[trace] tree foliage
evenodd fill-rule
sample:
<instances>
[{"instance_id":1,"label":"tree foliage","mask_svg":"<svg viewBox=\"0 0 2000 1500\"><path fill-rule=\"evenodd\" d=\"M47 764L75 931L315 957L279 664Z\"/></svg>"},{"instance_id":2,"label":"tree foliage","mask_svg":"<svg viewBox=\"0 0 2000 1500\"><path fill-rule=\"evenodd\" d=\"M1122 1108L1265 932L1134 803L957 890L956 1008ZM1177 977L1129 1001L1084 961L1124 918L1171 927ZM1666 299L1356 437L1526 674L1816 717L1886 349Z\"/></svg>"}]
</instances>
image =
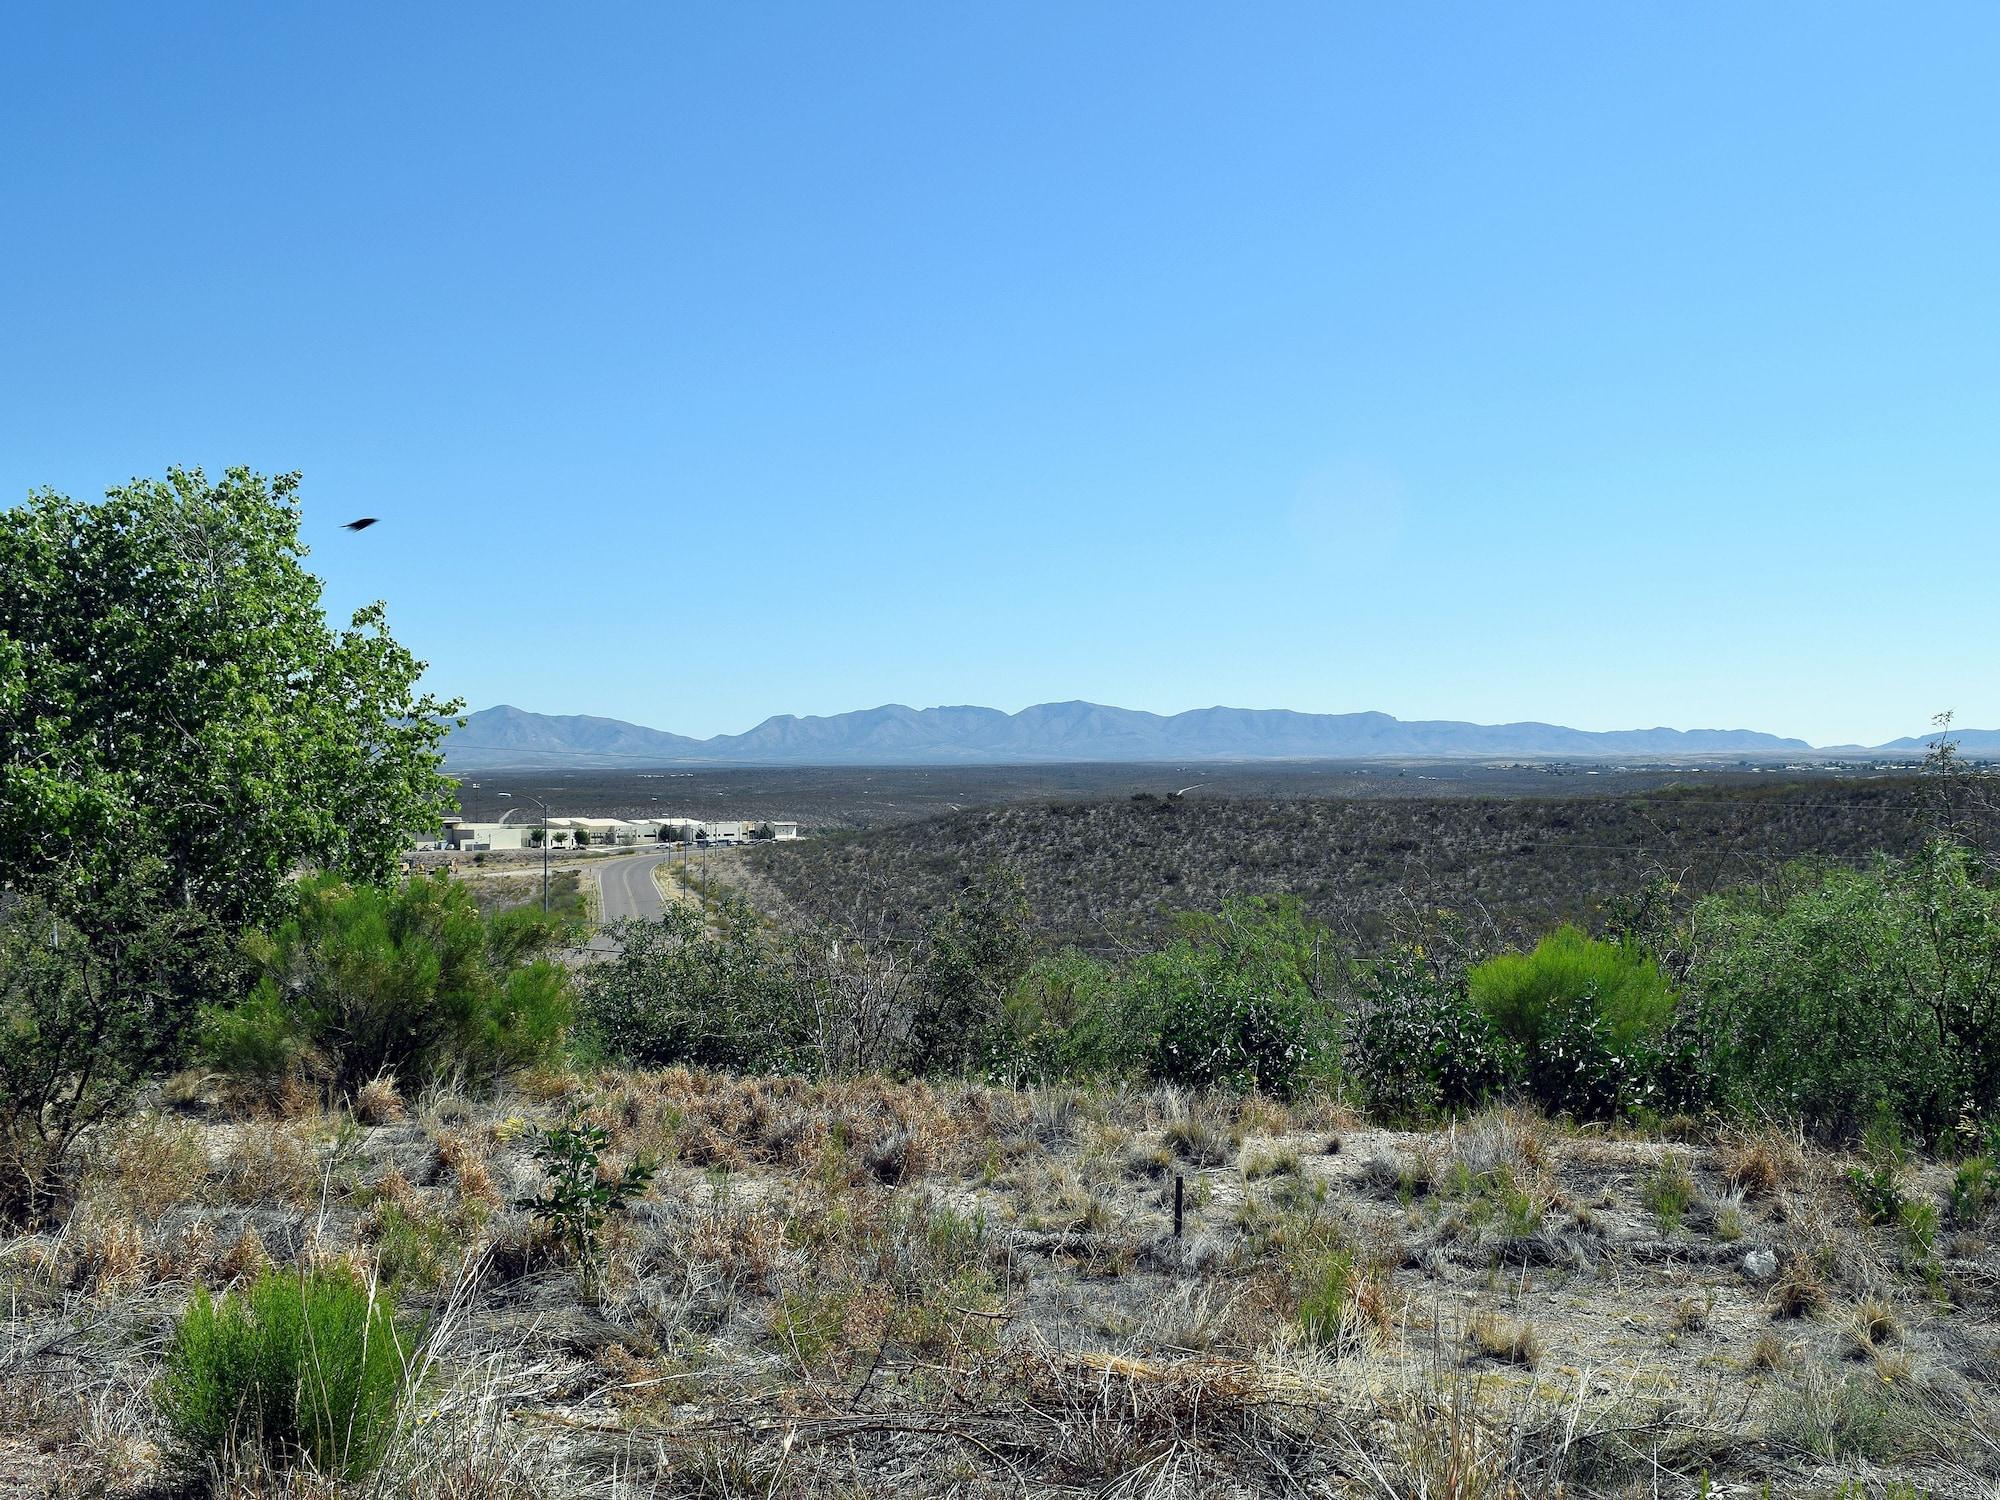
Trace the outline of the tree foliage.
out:
<instances>
[{"instance_id":1,"label":"tree foliage","mask_svg":"<svg viewBox=\"0 0 2000 1500\"><path fill-rule=\"evenodd\" d=\"M98 885L91 893L97 931L84 931L40 895L0 904L0 1218L36 1213L57 1184L71 1146L87 1128L124 1108L147 1077L182 1060L201 996L229 982L235 962L227 935L200 909L161 902L152 873L141 864L130 879Z\"/></svg>"},{"instance_id":2,"label":"tree foliage","mask_svg":"<svg viewBox=\"0 0 2000 1500\"><path fill-rule=\"evenodd\" d=\"M389 876L409 833L434 826L448 806L450 783L438 773L442 717L459 709L417 689L423 665L389 635L380 603L356 612L347 630L330 629L321 611L321 583L304 568L296 474L269 478L235 467L213 485L199 469L171 469L165 479L139 479L87 504L44 489L0 517L0 867L17 885L41 881L55 894L90 887L141 845L156 853L168 893L237 927L280 906L284 881L303 864L370 879ZM73 917L93 922L87 902L69 901Z\"/></svg>"}]
</instances>

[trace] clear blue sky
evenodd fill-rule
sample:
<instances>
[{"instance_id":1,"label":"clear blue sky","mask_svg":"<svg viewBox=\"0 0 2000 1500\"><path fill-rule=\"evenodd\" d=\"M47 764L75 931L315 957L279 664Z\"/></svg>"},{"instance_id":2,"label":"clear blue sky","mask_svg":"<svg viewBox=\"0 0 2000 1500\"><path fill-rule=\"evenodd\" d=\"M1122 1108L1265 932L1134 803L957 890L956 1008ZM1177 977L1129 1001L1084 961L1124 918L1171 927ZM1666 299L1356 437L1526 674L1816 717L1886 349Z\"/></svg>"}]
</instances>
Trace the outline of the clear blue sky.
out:
<instances>
[{"instance_id":1,"label":"clear blue sky","mask_svg":"<svg viewBox=\"0 0 2000 1500\"><path fill-rule=\"evenodd\" d=\"M2000 537L2000 7L1981 5L1010 4L599 6L10 6L0 13L0 501L45 483L81 495L176 462L303 470L313 561L337 610L378 595L443 692L711 734L787 711L1082 698L1166 712L1216 703L1574 724L1757 727L1830 742L1921 732L1934 709L2000 724L1995 579ZM383 522L357 538L333 529L358 513Z\"/></svg>"}]
</instances>

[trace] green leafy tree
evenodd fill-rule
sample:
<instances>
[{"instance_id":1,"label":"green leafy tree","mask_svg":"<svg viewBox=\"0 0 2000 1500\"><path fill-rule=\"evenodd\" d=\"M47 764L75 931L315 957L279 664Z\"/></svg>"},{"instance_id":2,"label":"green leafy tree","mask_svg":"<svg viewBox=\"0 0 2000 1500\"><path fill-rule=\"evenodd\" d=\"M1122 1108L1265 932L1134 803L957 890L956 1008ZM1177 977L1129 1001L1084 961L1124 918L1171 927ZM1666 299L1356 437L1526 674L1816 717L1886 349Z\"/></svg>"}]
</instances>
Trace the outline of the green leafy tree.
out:
<instances>
[{"instance_id":1,"label":"green leafy tree","mask_svg":"<svg viewBox=\"0 0 2000 1500\"><path fill-rule=\"evenodd\" d=\"M85 895L128 859L136 838L157 854L166 892L236 928L280 908L285 881L302 865L368 878L387 877L410 834L435 827L450 804L450 782L438 770L444 717L459 709L416 688L424 666L389 635L380 603L356 612L347 630L331 630L322 614L320 581L304 569L296 475L267 478L237 467L212 484L199 469L174 469L83 503L45 489L0 514L0 868L18 886L38 882L85 927L99 922Z\"/></svg>"}]
</instances>

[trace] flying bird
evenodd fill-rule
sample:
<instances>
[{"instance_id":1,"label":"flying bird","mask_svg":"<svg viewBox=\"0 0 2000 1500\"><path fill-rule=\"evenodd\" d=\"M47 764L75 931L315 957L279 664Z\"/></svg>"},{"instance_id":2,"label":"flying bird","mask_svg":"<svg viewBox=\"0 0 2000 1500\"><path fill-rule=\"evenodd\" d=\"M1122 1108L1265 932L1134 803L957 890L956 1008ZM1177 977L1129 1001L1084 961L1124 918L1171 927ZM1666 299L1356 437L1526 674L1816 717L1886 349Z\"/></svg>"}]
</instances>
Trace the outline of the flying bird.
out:
<instances>
[{"instance_id":1,"label":"flying bird","mask_svg":"<svg viewBox=\"0 0 2000 1500\"><path fill-rule=\"evenodd\" d=\"M375 524L378 518L370 517L363 517L345 524L343 528L352 532L359 532Z\"/></svg>"}]
</instances>

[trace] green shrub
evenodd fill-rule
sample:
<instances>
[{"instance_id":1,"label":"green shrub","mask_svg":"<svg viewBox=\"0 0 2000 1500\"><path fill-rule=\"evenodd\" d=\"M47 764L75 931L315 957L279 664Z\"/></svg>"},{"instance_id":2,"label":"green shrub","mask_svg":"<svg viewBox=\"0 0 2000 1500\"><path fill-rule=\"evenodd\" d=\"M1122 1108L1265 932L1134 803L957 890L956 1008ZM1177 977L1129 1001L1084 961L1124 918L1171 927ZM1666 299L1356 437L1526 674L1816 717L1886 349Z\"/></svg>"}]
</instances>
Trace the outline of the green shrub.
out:
<instances>
[{"instance_id":1,"label":"green shrub","mask_svg":"<svg viewBox=\"0 0 2000 1500\"><path fill-rule=\"evenodd\" d=\"M1674 1012L1676 999L1672 986L1650 957L1626 944L1594 940L1574 926L1564 925L1525 954L1501 954L1474 967L1469 973L1470 994L1500 1032L1529 1054L1562 1038L1568 1006L1585 999L1602 1023L1607 1043L1621 1051L1662 1036Z\"/></svg>"},{"instance_id":2,"label":"green shrub","mask_svg":"<svg viewBox=\"0 0 2000 1500\"><path fill-rule=\"evenodd\" d=\"M65 890L60 904L35 893L22 899L0 893L0 1223L40 1215L69 1166L72 1147L89 1128L125 1109L150 1078L184 1060L202 991L233 975L231 946L217 922L159 892L157 864L140 860L126 878L97 890ZM89 928L72 919L70 906L88 906Z\"/></svg>"},{"instance_id":3,"label":"green shrub","mask_svg":"<svg viewBox=\"0 0 2000 1500\"><path fill-rule=\"evenodd\" d=\"M516 1201L516 1207L529 1210L548 1223L581 1262L590 1263L596 1256L600 1231L609 1212L622 1211L632 1199L643 1193L657 1170L657 1163L641 1159L628 1164L619 1177L605 1175L601 1157L610 1140L607 1131L586 1122L579 1110L573 1109L565 1119L541 1132L533 1153L549 1180L546 1193Z\"/></svg>"},{"instance_id":4,"label":"green shrub","mask_svg":"<svg viewBox=\"0 0 2000 1500\"><path fill-rule=\"evenodd\" d=\"M242 1002L208 1010L205 1040L212 1062L227 1071L272 1081L300 1067L318 1071L350 1090L385 1071L418 1078L457 1068L476 1073L521 1066L550 1057L559 1049L572 1015L566 971L540 956L560 935L534 911L515 911L484 921L464 885L441 873L390 887L359 886L325 878L302 883L292 919L248 944L258 977Z\"/></svg>"},{"instance_id":5,"label":"green shrub","mask_svg":"<svg viewBox=\"0 0 2000 1500\"><path fill-rule=\"evenodd\" d=\"M922 964L923 999L912 1019L909 1041L911 1067L918 1072L957 1072L977 1060L1000 1016L1002 998L1028 969L1033 953L1032 916L1019 875L994 867L977 880L966 880L931 926Z\"/></svg>"},{"instance_id":6,"label":"green shrub","mask_svg":"<svg viewBox=\"0 0 2000 1500\"><path fill-rule=\"evenodd\" d=\"M1035 961L1005 992L988 1051L988 1077L1009 1086L1115 1077L1135 1070L1140 1061L1140 1045L1134 1036L1115 970L1099 960L1073 949Z\"/></svg>"},{"instance_id":7,"label":"green shrub","mask_svg":"<svg viewBox=\"0 0 2000 1500\"><path fill-rule=\"evenodd\" d=\"M612 959L594 964L583 978L579 1010L587 1045L607 1059L640 1067L657 1067L680 1063L745 1071L783 1071L802 1065L811 1046L813 1011L796 992L783 956L751 909L738 899L723 899L708 913L683 904L670 904L656 922L621 922L612 928L618 951Z\"/></svg>"},{"instance_id":8,"label":"green shrub","mask_svg":"<svg viewBox=\"0 0 2000 1500\"><path fill-rule=\"evenodd\" d=\"M1676 1152L1668 1151L1641 1183L1641 1198L1658 1223L1662 1232L1668 1234L1677 1232L1696 1197L1695 1184L1685 1164Z\"/></svg>"},{"instance_id":9,"label":"green shrub","mask_svg":"<svg viewBox=\"0 0 2000 1500\"><path fill-rule=\"evenodd\" d=\"M1303 1281L1296 1317L1301 1336L1308 1345L1338 1350L1346 1343L1353 1319L1352 1298L1355 1268L1352 1250L1328 1247L1304 1258L1299 1270Z\"/></svg>"},{"instance_id":10,"label":"green shrub","mask_svg":"<svg viewBox=\"0 0 2000 1500\"><path fill-rule=\"evenodd\" d=\"M377 1467L396 1430L411 1367L387 1294L372 1295L350 1275L337 1272L299 1273L272 1269L261 1274L246 1296L226 1295L218 1302L198 1288L174 1333L164 1370L154 1386L153 1396L185 1470L195 1473L251 1446L278 1463L307 1462L321 1474L359 1480Z\"/></svg>"},{"instance_id":11,"label":"green shrub","mask_svg":"<svg viewBox=\"0 0 2000 1500\"><path fill-rule=\"evenodd\" d=\"M1689 977L1713 1037L1723 1102L1746 1112L1779 1110L1797 1114L1823 1136L1852 1139L1884 1107L1921 1140L1934 1143L1952 1133L1965 1112L2000 1096L2000 895L1966 851L1941 842L1909 861L1882 861L1865 871L1790 870L1773 891L1729 891L1699 904L1694 929L1701 937Z\"/></svg>"},{"instance_id":12,"label":"green shrub","mask_svg":"<svg viewBox=\"0 0 2000 1500\"><path fill-rule=\"evenodd\" d=\"M1339 1060L1337 1014L1323 996L1326 981L1320 966L1332 963L1323 931L1309 921L1296 899L1232 900L1216 916L1182 915L1182 937L1164 948L1136 959L1124 973L1125 1005L1148 1072L1157 1081L1203 1088L1253 1089L1279 1097L1296 1096L1314 1077L1334 1074Z\"/></svg>"},{"instance_id":13,"label":"green shrub","mask_svg":"<svg viewBox=\"0 0 2000 1500\"><path fill-rule=\"evenodd\" d=\"M1955 1170L1951 1193L1951 1207L1954 1220L1962 1224L1975 1224L1981 1222L2000 1190L2000 1172L1992 1158L1983 1154L1965 1159Z\"/></svg>"},{"instance_id":14,"label":"green shrub","mask_svg":"<svg viewBox=\"0 0 2000 1500\"><path fill-rule=\"evenodd\" d=\"M1518 1071L1519 1057L1468 995L1462 968L1426 957L1420 950L1405 948L1355 970L1356 1003L1344 1050L1348 1074L1360 1088L1373 1117L1389 1123L1418 1123L1439 1114L1473 1108L1504 1092Z\"/></svg>"}]
</instances>

